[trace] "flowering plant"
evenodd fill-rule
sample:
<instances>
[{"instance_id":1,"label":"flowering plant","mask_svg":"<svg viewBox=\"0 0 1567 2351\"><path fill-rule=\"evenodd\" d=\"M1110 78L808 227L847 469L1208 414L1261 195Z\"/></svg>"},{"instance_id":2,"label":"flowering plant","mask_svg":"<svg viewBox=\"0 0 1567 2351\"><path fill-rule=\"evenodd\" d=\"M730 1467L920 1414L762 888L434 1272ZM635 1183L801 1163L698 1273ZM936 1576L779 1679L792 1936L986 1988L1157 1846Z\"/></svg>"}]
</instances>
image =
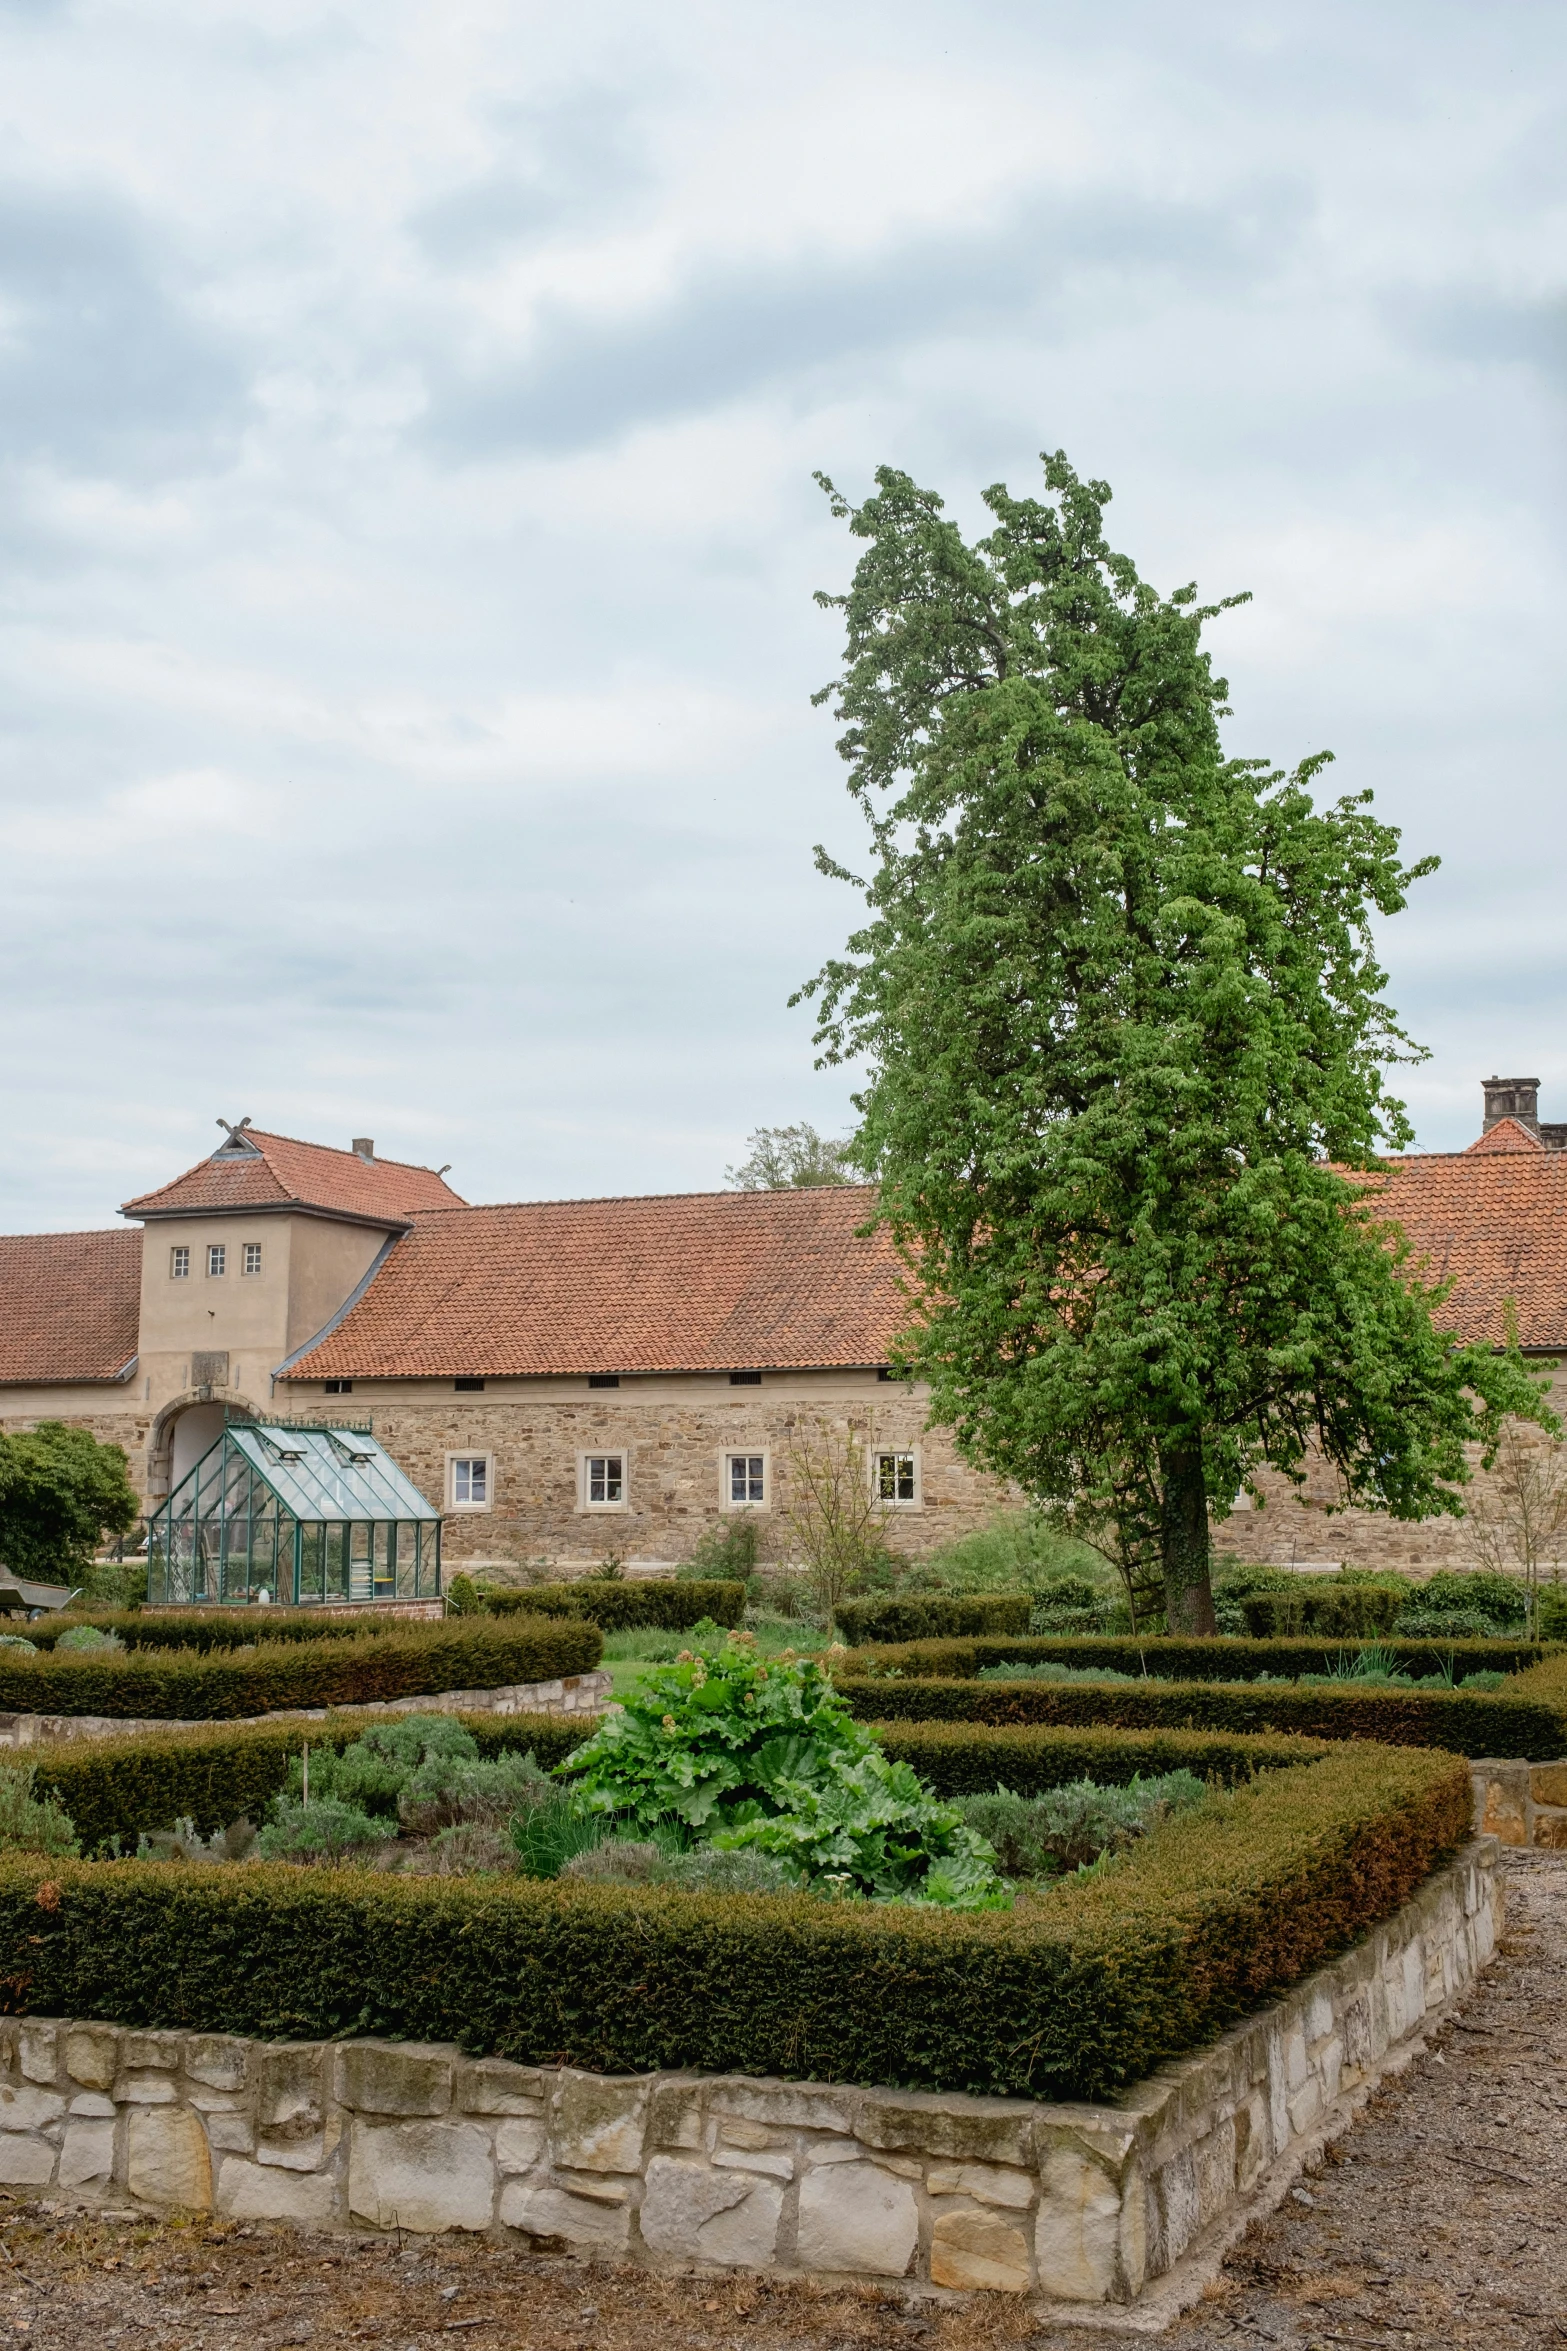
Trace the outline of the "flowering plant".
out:
<instances>
[{"instance_id":1,"label":"flowering plant","mask_svg":"<svg viewBox=\"0 0 1567 2351\"><path fill-rule=\"evenodd\" d=\"M889 1761L870 1729L854 1720L822 1667L812 1660L760 1661L749 1636L739 1633L714 1655L683 1654L675 1664L652 1670L590 1741L558 1767L575 1778L579 1800L588 1810L625 1817L645 1832L671 1822L723 1849L755 1848L788 1860L807 1879L835 1880L841 1891L970 1907L1004 1906L1011 1898L988 1843L964 1825L957 1809L937 1801L907 1764Z\"/></svg>"}]
</instances>

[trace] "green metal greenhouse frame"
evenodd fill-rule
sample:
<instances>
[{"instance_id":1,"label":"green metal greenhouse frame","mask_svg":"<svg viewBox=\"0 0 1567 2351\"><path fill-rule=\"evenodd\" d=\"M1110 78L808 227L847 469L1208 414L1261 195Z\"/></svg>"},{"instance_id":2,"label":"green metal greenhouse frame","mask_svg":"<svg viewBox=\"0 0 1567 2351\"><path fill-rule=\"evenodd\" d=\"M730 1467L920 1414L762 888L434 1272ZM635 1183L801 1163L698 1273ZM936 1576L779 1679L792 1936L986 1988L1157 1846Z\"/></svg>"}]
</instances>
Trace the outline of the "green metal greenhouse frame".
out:
<instances>
[{"instance_id":1,"label":"green metal greenhouse frame","mask_svg":"<svg viewBox=\"0 0 1567 2351\"><path fill-rule=\"evenodd\" d=\"M328 1604L430 1598L441 1593L441 1518L364 1426L248 1420L228 1422L221 1437L173 1491L148 1522L149 1601L155 1605Z\"/></svg>"}]
</instances>

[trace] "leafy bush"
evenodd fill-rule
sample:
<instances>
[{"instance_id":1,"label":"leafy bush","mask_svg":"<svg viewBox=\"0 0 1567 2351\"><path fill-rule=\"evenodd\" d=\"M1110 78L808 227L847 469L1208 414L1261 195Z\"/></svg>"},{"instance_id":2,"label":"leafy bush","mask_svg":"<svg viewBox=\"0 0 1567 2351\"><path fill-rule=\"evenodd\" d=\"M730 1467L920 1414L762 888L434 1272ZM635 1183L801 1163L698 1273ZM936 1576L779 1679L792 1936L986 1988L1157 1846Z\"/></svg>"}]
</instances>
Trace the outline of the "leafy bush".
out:
<instances>
[{"instance_id":1,"label":"leafy bush","mask_svg":"<svg viewBox=\"0 0 1567 2351\"><path fill-rule=\"evenodd\" d=\"M520 1869L529 1877L546 1880L558 1877L567 1866L607 1841L613 1834L613 1822L585 1810L574 1794L556 1787L547 1799L518 1811L510 1825L510 1835Z\"/></svg>"},{"instance_id":2,"label":"leafy bush","mask_svg":"<svg viewBox=\"0 0 1567 2351\"><path fill-rule=\"evenodd\" d=\"M190 1816L179 1817L171 1830L142 1833L137 1842L135 1859L213 1865L247 1859L257 1846L257 1833L247 1818L240 1818L225 1829L203 1838Z\"/></svg>"},{"instance_id":3,"label":"leafy bush","mask_svg":"<svg viewBox=\"0 0 1567 2351\"><path fill-rule=\"evenodd\" d=\"M1005 1663L1053 1662L1077 1668L1107 1668L1126 1674L1183 1680L1242 1681L1263 1674L1288 1677L1332 1671L1345 1651L1343 1642L1318 1640L1270 1641L1234 1638L1027 1637L1020 1639L975 1636L869 1647L849 1654L842 1670L851 1674L879 1672L902 1676L975 1674L981 1666ZM1541 1645L1530 1641L1454 1643L1392 1639L1381 1644L1402 1670L1423 1675L1444 1670L1450 1659L1459 1673L1480 1669L1517 1672L1540 1661Z\"/></svg>"},{"instance_id":4,"label":"leafy bush","mask_svg":"<svg viewBox=\"0 0 1567 2351\"><path fill-rule=\"evenodd\" d=\"M1470 1773L1451 1755L1358 1745L1297 1769L1273 1770L1152 1830L1109 1873L1071 1878L1011 1912L953 1913L926 1907L592 1884L391 1876L350 1869L186 1870L17 1856L0 1860L0 1967L13 2011L291 2040L363 2035L458 2043L468 2052L619 2074L660 2068L864 2082L1037 2099L1101 2098L1217 2034L1387 1919L1470 1832Z\"/></svg>"},{"instance_id":5,"label":"leafy bush","mask_svg":"<svg viewBox=\"0 0 1567 2351\"><path fill-rule=\"evenodd\" d=\"M39 1654L38 1645L22 1636L14 1635L0 1635L0 1649L10 1649L34 1655Z\"/></svg>"},{"instance_id":6,"label":"leafy bush","mask_svg":"<svg viewBox=\"0 0 1567 2351\"><path fill-rule=\"evenodd\" d=\"M1088 1634L1109 1630L1119 1608L1115 1598L1082 1576L1059 1575L1039 1586L1028 1618L1028 1631L1035 1635L1083 1633Z\"/></svg>"},{"instance_id":7,"label":"leafy bush","mask_svg":"<svg viewBox=\"0 0 1567 2351\"><path fill-rule=\"evenodd\" d=\"M1126 1684L1142 1678L1107 1667L1074 1667L1054 1661L1008 1661L980 1667L977 1676L978 1680L1036 1680L1066 1683L1106 1682Z\"/></svg>"},{"instance_id":8,"label":"leafy bush","mask_svg":"<svg viewBox=\"0 0 1567 2351\"><path fill-rule=\"evenodd\" d=\"M286 1785L274 1798L259 1850L268 1858L340 1853L371 1838L354 1827L354 1820L371 1822L379 1839L395 1838L400 1828L426 1837L465 1825L499 1830L519 1809L551 1798L556 1791L529 1751L482 1759L474 1735L453 1716L412 1714L371 1722L354 1742L309 1751L310 1777L307 1803L304 1752L288 1760ZM324 1826L311 1827L318 1808L328 1816ZM447 1866L453 1865L453 1848L447 1844Z\"/></svg>"},{"instance_id":9,"label":"leafy bush","mask_svg":"<svg viewBox=\"0 0 1567 2351\"><path fill-rule=\"evenodd\" d=\"M79 1624L70 1627L61 1633L54 1645L54 1654L60 1655L124 1653L126 1644L116 1632L87 1624Z\"/></svg>"},{"instance_id":10,"label":"leafy bush","mask_svg":"<svg viewBox=\"0 0 1567 2351\"><path fill-rule=\"evenodd\" d=\"M605 1631L642 1628L684 1631L705 1616L726 1627L740 1624L746 1604L746 1590L742 1583L692 1580L668 1582L642 1581L604 1582L585 1578L572 1583L534 1586L522 1591L488 1591L485 1596L488 1612L501 1617L512 1613L589 1619Z\"/></svg>"},{"instance_id":11,"label":"leafy bush","mask_svg":"<svg viewBox=\"0 0 1567 2351\"><path fill-rule=\"evenodd\" d=\"M584 1810L647 1830L673 1820L720 1847L768 1852L814 1877L830 1875L880 1899L919 1899L966 1906L1005 1899L986 1849L951 1810L932 1799L907 1765L889 1761L871 1732L854 1724L823 1670L813 1661L761 1663L744 1635L716 1654L654 1669L562 1768L571 1774Z\"/></svg>"},{"instance_id":12,"label":"leafy bush","mask_svg":"<svg viewBox=\"0 0 1567 2351\"><path fill-rule=\"evenodd\" d=\"M453 1576L444 1589L448 1613L459 1615L477 1615L485 1613L485 1600L481 1589L470 1575L460 1572Z\"/></svg>"},{"instance_id":13,"label":"leafy bush","mask_svg":"<svg viewBox=\"0 0 1567 2351\"><path fill-rule=\"evenodd\" d=\"M1028 1592L1008 1594L964 1595L894 1595L842 1602L837 1612L838 1628L846 1643L899 1642L935 1637L1027 1632L1033 1603Z\"/></svg>"},{"instance_id":14,"label":"leafy bush","mask_svg":"<svg viewBox=\"0 0 1567 2351\"><path fill-rule=\"evenodd\" d=\"M1527 1630L1530 1597L1524 1579L1495 1571L1442 1571L1411 1591L1397 1619L1396 1628L1402 1634L1433 1632L1462 1638L1461 1628L1475 1627L1480 1635L1509 1636Z\"/></svg>"},{"instance_id":15,"label":"leafy bush","mask_svg":"<svg viewBox=\"0 0 1567 2351\"><path fill-rule=\"evenodd\" d=\"M1098 1552L1055 1529L1043 1513L1025 1509L1000 1513L984 1528L941 1547L917 1561L903 1581L903 1591L965 1594L1035 1592L1065 1574L1085 1580L1113 1598L1118 1580Z\"/></svg>"},{"instance_id":16,"label":"leafy bush","mask_svg":"<svg viewBox=\"0 0 1567 2351\"><path fill-rule=\"evenodd\" d=\"M1145 1781L1138 1777L1120 1785L1103 1786L1087 1778L1027 1798L1006 1788L961 1800L960 1809L966 1822L994 1847L1001 1869L1012 1878L1037 1879L1093 1865L1104 1854L1120 1853L1170 1814L1201 1802L1207 1792L1202 1781L1189 1771L1180 1770Z\"/></svg>"},{"instance_id":17,"label":"leafy bush","mask_svg":"<svg viewBox=\"0 0 1567 2351\"><path fill-rule=\"evenodd\" d=\"M66 1856L79 1854L80 1848L75 1826L55 1796L37 1793L35 1764L0 1763L0 1852Z\"/></svg>"},{"instance_id":18,"label":"leafy bush","mask_svg":"<svg viewBox=\"0 0 1567 2351\"><path fill-rule=\"evenodd\" d=\"M687 1560L676 1567L676 1581L738 1581L748 1585L758 1569L761 1551L760 1530L757 1519L744 1514L727 1517L721 1524L705 1528Z\"/></svg>"},{"instance_id":19,"label":"leafy bush","mask_svg":"<svg viewBox=\"0 0 1567 2351\"><path fill-rule=\"evenodd\" d=\"M351 1851L386 1843L396 1826L339 1797L328 1795L304 1805L291 1805L259 1832L256 1846L262 1859L337 1861Z\"/></svg>"},{"instance_id":20,"label":"leafy bush","mask_svg":"<svg viewBox=\"0 0 1567 2351\"><path fill-rule=\"evenodd\" d=\"M118 1444L97 1442L88 1430L45 1419L29 1432L0 1436L0 1559L13 1576L66 1586L80 1585L105 1537L126 1535L137 1523L141 1506L130 1480L126 1454Z\"/></svg>"},{"instance_id":21,"label":"leafy bush","mask_svg":"<svg viewBox=\"0 0 1567 2351\"><path fill-rule=\"evenodd\" d=\"M1540 1639L1548 1641L1567 1641L1567 1586L1554 1585L1540 1588L1537 1594L1538 1632Z\"/></svg>"},{"instance_id":22,"label":"leafy bush","mask_svg":"<svg viewBox=\"0 0 1567 2351\"><path fill-rule=\"evenodd\" d=\"M1293 1580L1289 1571L1262 1564L1215 1561L1211 1587L1214 1602L1217 1632L1221 1635L1246 1635L1248 1628L1244 1612L1244 1601L1256 1593L1287 1589Z\"/></svg>"},{"instance_id":23,"label":"leafy bush","mask_svg":"<svg viewBox=\"0 0 1567 2351\"><path fill-rule=\"evenodd\" d=\"M1241 1602L1247 1630L1255 1639L1292 1638L1310 1633L1333 1638L1379 1638L1392 1632L1404 1600L1400 1590L1367 1580L1342 1581L1338 1578L1295 1578L1288 1589L1255 1591Z\"/></svg>"},{"instance_id":24,"label":"leafy bush","mask_svg":"<svg viewBox=\"0 0 1567 2351\"><path fill-rule=\"evenodd\" d=\"M542 1681L589 1670L598 1663L602 1636L589 1621L536 1618L507 1625L455 1622L342 1640L260 1644L245 1654L94 1650L90 1654L25 1656L0 1650L0 1710L197 1720L255 1716L285 1708L362 1704L430 1693Z\"/></svg>"},{"instance_id":25,"label":"leafy bush","mask_svg":"<svg viewBox=\"0 0 1567 2351\"><path fill-rule=\"evenodd\" d=\"M1287 1735L1222 1733L1181 1729L1125 1729L1112 1725L1003 1725L943 1721L883 1723L877 1727L884 1749L893 1758L909 1762L926 1784L948 1799L991 1793L1002 1786L1028 1797L1084 1779L1105 1787L1182 1771L1221 1785L1240 1785L1265 1771L1291 1769L1323 1758L1332 1750L1326 1743Z\"/></svg>"},{"instance_id":26,"label":"leafy bush","mask_svg":"<svg viewBox=\"0 0 1567 2351\"><path fill-rule=\"evenodd\" d=\"M84 1600L52 1619L36 1621L29 1630L39 1648L56 1648L64 1635L85 1623L116 1636L126 1649L218 1651L253 1648L260 1640L271 1644L385 1637L389 1630L411 1631L417 1628L391 1620L372 1606L335 1615L318 1607L294 1609L237 1605L206 1610L154 1610L90 1608Z\"/></svg>"}]
</instances>

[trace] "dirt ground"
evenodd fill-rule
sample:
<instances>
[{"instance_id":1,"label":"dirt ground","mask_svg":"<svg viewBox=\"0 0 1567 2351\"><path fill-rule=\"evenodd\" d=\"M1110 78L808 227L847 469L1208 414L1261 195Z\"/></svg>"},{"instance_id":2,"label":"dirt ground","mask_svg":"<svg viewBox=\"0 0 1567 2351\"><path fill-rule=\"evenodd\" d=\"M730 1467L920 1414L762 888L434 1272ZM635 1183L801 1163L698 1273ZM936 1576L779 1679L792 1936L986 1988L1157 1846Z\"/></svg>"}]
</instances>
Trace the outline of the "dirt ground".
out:
<instances>
[{"instance_id":1,"label":"dirt ground","mask_svg":"<svg viewBox=\"0 0 1567 2351\"><path fill-rule=\"evenodd\" d=\"M476 2351L977 2351L982 2346L1109 2351L1104 2332L1042 2325L1024 2303L994 2295L957 2308L865 2291L825 2291L739 2278L671 2279L526 2254L480 2241L303 2238L284 2229L89 2217L14 2198L0 2201L0 2333L34 2351L164 2350L273 2351L276 2346L359 2342L412 2351L471 2342ZM1508 1928L1500 1957L1461 2019L1374 2101L1321 2169L1243 2239L1198 2308L1157 2341L1172 2351L1215 2351L1222 2346L1486 2346L1488 2351L1537 2351L1567 2345L1567 1854L1510 1857Z\"/></svg>"}]
</instances>

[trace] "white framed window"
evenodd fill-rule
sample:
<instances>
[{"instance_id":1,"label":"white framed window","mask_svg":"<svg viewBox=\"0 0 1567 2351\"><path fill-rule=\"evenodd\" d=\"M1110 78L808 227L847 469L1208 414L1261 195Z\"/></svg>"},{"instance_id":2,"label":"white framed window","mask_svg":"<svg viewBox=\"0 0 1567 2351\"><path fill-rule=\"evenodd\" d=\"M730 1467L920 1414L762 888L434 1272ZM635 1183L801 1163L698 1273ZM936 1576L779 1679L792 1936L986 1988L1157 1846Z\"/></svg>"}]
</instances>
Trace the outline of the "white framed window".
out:
<instances>
[{"instance_id":1,"label":"white framed window","mask_svg":"<svg viewBox=\"0 0 1567 2351\"><path fill-rule=\"evenodd\" d=\"M206 1253L207 1265L206 1269L209 1277L220 1277L226 1274L226 1244L209 1244Z\"/></svg>"},{"instance_id":2,"label":"white framed window","mask_svg":"<svg viewBox=\"0 0 1567 2351\"><path fill-rule=\"evenodd\" d=\"M455 1510L474 1511L489 1510L493 1499L493 1457L487 1453L464 1452L447 1455L448 1506Z\"/></svg>"},{"instance_id":3,"label":"white framed window","mask_svg":"<svg viewBox=\"0 0 1567 2351\"><path fill-rule=\"evenodd\" d=\"M624 1451L588 1452L580 1457L580 1489L581 1507L590 1511L623 1510L626 1506L627 1484L627 1458Z\"/></svg>"},{"instance_id":4,"label":"white framed window","mask_svg":"<svg viewBox=\"0 0 1567 2351\"><path fill-rule=\"evenodd\" d=\"M171 1248L170 1255L170 1279L183 1280L190 1278L191 1252L189 1245L179 1245Z\"/></svg>"},{"instance_id":5,"label":"white framed window","mask_svg":"<svg viewBox=\"0 0 1567 2351\"><path fill-rule=\"evenodd\" d=\"M768 1454L765 1449L725 1451L722 1458L721 1503L724 1509L766 1508L770 1498Z\"/></svg>"},{"instance_id":6,"label":"white framed window","mask_svg":"<svg viewBox=\"0 0 1567 2351\"><path fill-rule=\"evenodd\" d=\"M258 1242L245 1242L242 1248L242 1275L247 1276L256 1276L262 1272L262 1244Z\"/></svg>"},{"instance_id":7,"label":"white framed window","mask_svg":"<svg viewBox=\"0 0 1567 2351\"><path fill-rule=\"evenodd\" d=\"M917 1449L892 1449L877 1447L871 1453L872 1492L878 1502L891 1507L918 1508L920 1503L919 1458Z\"/></svg>"}]
</instances>

